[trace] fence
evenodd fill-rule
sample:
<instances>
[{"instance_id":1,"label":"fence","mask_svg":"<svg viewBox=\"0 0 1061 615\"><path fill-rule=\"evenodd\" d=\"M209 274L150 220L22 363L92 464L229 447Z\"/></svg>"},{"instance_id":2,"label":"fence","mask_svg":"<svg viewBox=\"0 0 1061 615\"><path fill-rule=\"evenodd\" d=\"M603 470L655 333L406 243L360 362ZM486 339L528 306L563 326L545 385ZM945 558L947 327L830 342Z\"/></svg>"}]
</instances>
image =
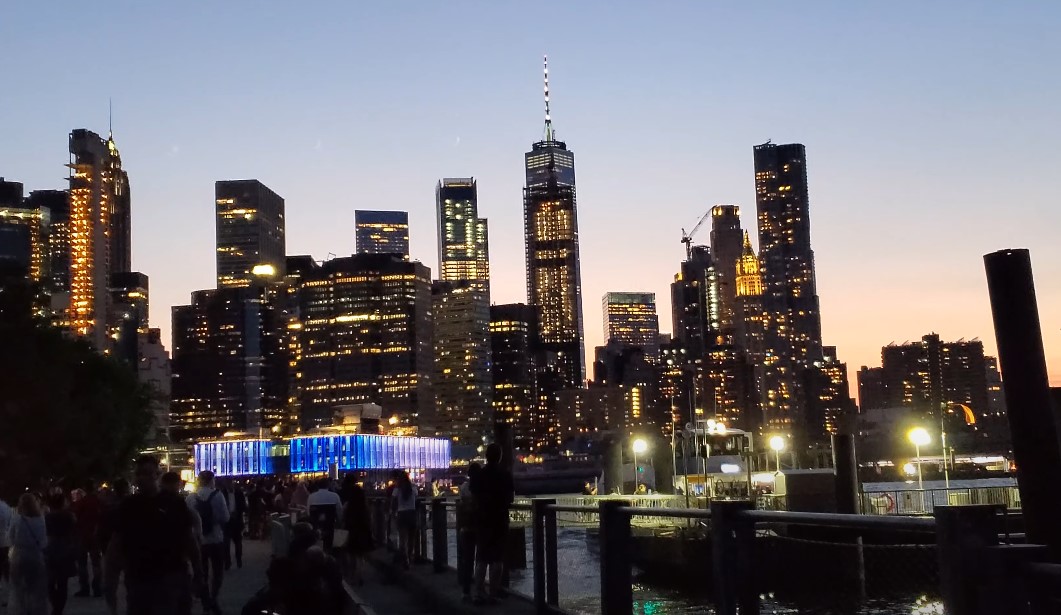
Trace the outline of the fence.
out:
<instances>
[{"instance_id":1,"label":"fence","mask_svg":"<svg viewBox=\"0 0 1061 615\"><path fill-rule=\"evenodd\" d=\"M1010 510L1017 510L1021 508L1019 489L1014 486L959 488L941 489L866 491L860 497L861 513L868 515L932 515L936 506L952 506L989 504L1002 506Z\"/></svg>"}]
</instances>

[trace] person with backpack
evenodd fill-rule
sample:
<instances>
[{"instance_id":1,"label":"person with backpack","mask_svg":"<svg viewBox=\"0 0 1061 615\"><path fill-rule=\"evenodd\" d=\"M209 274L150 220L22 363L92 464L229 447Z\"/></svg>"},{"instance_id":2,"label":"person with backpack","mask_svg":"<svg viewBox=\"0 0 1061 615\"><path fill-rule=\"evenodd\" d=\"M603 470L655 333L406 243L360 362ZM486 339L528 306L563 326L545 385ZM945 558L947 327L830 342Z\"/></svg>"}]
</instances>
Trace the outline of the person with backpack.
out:
<instances>
[{"instance_id":1,"label":"person with backpack","mask_svg":"<svg viewBox=\"0 0 1061 615\"><path fill-rule=\"evenodd\" d=\"M193 590L202 587L202 559L195 535L194 520L184 499L159 489L159 463L156 457L145 455L137 459L135 472L138 491L122 500L116 515L114 529L104 559L104 595L112 615L117 615L117 592L120 575L124 572L128 613L139 615L188 615L191 610Z\"/></svg>"},{"instance_id":2,"label":"person with backpack","mask_svg":"<svg viewBox=\"0 0 1061 615\"><path fill-rule=\"evenodd\" d=\"M188 496L187 501L188 508L195 511L200 518L202 529L202 542L201 546L203 570L209 580L208 590L203 595L203 609L215 613L220 612L217 600L224 577L225 553L225 533L224 529L230 518L230 514L224 495L215 488L215 474L210 471L202 471L198 476L196 492Z\"/></svg>"}]
</instances>

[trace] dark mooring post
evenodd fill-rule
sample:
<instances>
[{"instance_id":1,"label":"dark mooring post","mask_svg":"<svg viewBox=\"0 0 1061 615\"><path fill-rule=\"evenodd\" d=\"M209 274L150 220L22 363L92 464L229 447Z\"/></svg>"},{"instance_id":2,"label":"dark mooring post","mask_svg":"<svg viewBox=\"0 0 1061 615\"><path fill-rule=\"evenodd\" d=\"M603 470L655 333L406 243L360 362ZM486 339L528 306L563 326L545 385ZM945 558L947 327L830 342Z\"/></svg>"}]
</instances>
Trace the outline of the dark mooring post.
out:
<instances>
[{"instance_id":1,"label":"dark mooring post","mask_svg":"<svg viewBox=\"0 0 1061 615\"><path fill-rule=\"evenodd\" d=\"M1056 522L1061 510L1061 490L1057 481L1061 473L1061 445L1058 431L1059 417L1052 405L1029 252L1025 249L1012 249L995 252L984 256L999 362L1005 385L1005 395L1028 543L1046 544L1055 558L1061 557L1061 523Z\"/></svg>"}]
</instances>

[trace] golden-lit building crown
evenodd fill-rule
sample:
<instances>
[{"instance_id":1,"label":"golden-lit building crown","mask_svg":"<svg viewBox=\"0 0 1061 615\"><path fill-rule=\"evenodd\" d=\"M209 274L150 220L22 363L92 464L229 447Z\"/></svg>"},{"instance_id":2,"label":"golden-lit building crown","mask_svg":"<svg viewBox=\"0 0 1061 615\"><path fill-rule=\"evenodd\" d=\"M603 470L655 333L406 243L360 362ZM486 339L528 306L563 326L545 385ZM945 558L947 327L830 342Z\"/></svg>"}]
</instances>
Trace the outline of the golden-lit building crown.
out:
<instances>
[{"instance_id":1,"label":"golden-lit building crown","mask_svg":"<svg viewBox=\"0 0 1061 615\"><path fill-rule=\"evenodd\" d=\"M738 297L749 296L761 296L763 292L763 286L760 261L753 251L748 232L745 230L742 255L736 264L736 293Z\"/></svg>"}]
</instances>

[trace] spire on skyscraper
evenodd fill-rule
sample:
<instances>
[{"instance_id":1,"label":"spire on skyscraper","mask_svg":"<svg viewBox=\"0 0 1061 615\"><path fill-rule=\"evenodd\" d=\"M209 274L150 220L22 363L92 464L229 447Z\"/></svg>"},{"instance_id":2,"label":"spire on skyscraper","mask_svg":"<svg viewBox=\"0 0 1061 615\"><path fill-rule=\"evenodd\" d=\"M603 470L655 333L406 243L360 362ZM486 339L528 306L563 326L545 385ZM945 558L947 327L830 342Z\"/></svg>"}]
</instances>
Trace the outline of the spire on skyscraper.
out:
<instances>
[{"instance_id":1,"label":"spire on skyscraper","mask_svg":"<svg viewBox=\"0 0 1061 615\"><path fill-rule=\"evenodd\" d=\"M544 56L543 61L544 85L545 119L545 134L544 141L549 142L553 141L554 135L551 120L550 109L549 86L548 63L547 56Z\"/></svg>"}]
</instances>

